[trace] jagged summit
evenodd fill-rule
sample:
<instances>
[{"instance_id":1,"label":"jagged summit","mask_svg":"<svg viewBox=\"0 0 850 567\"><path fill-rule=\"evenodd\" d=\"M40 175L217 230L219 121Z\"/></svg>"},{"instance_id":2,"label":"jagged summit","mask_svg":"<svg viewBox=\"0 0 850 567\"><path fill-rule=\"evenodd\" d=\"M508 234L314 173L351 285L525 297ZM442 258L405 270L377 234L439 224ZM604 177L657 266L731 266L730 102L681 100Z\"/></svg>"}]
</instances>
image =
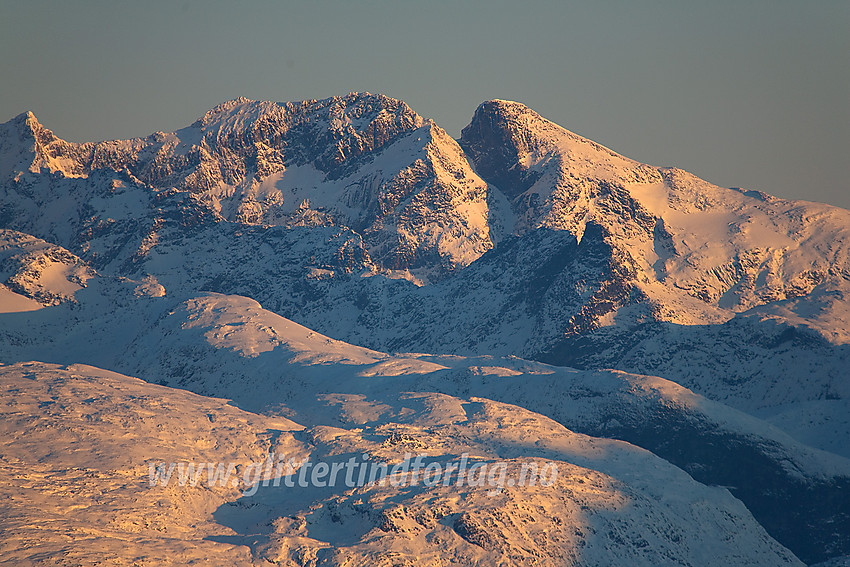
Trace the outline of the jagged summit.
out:
<instances>
[{"instance_id":1,"label":"jagged summit","mask_svg":"<svg viewBox=\"0 0 850 567\"><path fill-rule=\"evenodd\" d=\"M11 121L16 124L22 124L31 125L38 124L38 121L35 115L30 109L14 117Z\"/></svg>"},{"instance_id":2,"label":"jagged summit","mask_svg":"<svg viewBox=\"0 0 850 567\"><path fill-rule=\"evenodd\" d=\"M249 127L255 120L267 120L285 131L304 120L324 119L330 122L329 127L342 130L347 126L356 127L357 121L371 121L380 115L387 116L395 116L405 124L417 127L422 125L423 119L402 101L378 94L352 92L345 96L336 96L320 100L313 99L295 102L282 102L256 101L242 97L219 104L210 110L191 126L206 129L219 127L226 125L232 128L238 125Z\"/></svg>"},{"instance_id":3,"label":"jagged summit","mask_svg":"<svg viewBox=\"0 0 850 567\"><path fill-rule=\"evenodd\" d=\"M217 105L192 125L172 133L155 133L143 138L82 144L75 144L48 137L36 148L18 144L17 166L10 168L12 178L22 171L39 172L43 166L66 177L86 177L96 172L122 173L156 193L174 191L190 193L196 208L208 210L191 215L255 225L288 226L347 226L362 234L372 259L387 270L425 269L421 277L434 278L474 260L491 247L487 185L473 172L457 143L431 121L423 118L402 101L378 94L354 93L344 96L294 102L252 101L242 97Z\"/></svg>"},{"instance_id":4,"label":"jagged summit","mask_svg":"<svg viewBox=\"0 0 850 567\"><path fill-rule=\"evenodd\" d=\"M41 143L45 143L57 139L53 132L43 126L39 121L33 112L29 110L18 115L5 124L3 129L6 130L10 128L16 130L21 140L28 138L35 138Z\"/></svg>"},{"instance_id":5,"label":"jagged summit","mask_svg":"<svg viewBox=\"0 0 850 567\"><path fill-rule=\"evenodd\" d=\"M79 176L82 168L73 155L79 145L66 142L58 137L50 130L41 124L32 111L25 111L4 124L0 124L0 153L6 165L0 173L0 177L15 171L39 171L42 167L53 173L59 172L67 176Z\"/></svg>"}]
</instances>

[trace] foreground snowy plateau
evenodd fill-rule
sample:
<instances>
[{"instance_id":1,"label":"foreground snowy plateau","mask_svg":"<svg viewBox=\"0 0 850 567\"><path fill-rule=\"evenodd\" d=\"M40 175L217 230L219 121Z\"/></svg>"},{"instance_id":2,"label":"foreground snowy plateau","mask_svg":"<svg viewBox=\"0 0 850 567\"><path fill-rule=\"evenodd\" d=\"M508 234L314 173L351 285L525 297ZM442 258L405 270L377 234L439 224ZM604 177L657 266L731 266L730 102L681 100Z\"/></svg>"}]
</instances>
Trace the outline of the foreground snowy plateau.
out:
<instances>
[{"instance_id":1,"label":"foreground snowy plateau","mask_svg":"<svg viewBox=\"0 0 850 567\"><path fill-rule=\"evenodd\" d=\"M0 492L0 560L3 564L438 565L840 565L850 562L850 308L850 212L823 204L783 200L757 191L718 188L683 171L637 163L549 122L518 102L483 102L458 141L398 100L363 92L343 97L290 103L237 100L217 106L188 128L131 140L80 144L62 141L27 112L0 126ZM443 466L461 458L514 472L531 462L557 465L557 479L547 485L290 486L266 469L262 487L240 473L280 455L311 462L405 463L419 454ZM224 485L150 484L156 463L237 463L238 480Z\"/></svg>"}]
</instances>

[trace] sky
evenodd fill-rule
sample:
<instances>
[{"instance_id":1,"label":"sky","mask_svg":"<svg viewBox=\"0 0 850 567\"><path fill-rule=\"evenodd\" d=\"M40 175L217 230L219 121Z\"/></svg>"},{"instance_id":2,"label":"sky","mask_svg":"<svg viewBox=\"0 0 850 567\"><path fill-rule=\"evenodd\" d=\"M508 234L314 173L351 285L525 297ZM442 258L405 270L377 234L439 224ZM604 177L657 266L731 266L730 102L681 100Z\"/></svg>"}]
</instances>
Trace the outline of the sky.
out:
<instances>
[{"instance_id":1,"label":"sky","mask_svg":"<svg viewBox=\"0 0 850 567\"><path fill-rule=\"evenodd\" d=\"M843 0L794 1L764 0L539 2L467 1L278 1L226 2L203 0L129 2L125 0L60 2L0 0L0 123L29 109L60 137L74 142L126 138L186 127L217 103L239 97L277 101L319 99L356 91L378 92L406 101L417 113L433 119L456 138L481 101L497 98L521 101L552 121L631 158L654 165L680 167L718 185L760 190L783 197L827 202L850 209L850 2Z\"/></svg>"}]
</instances>

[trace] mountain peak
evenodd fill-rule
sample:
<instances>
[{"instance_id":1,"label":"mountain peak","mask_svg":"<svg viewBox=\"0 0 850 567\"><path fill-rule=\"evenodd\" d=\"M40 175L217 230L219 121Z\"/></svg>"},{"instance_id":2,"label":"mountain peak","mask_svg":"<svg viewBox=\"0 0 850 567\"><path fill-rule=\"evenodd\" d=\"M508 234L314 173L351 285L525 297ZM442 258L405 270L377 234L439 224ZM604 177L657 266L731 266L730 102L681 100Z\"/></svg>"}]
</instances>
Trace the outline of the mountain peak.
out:
<instances>
[{"instance_id":1,"label":"mountain peak","mask_svg":"<svg viewBox=\"0 0 850 567\"><path fill-rule=\"evenodd\" d=\"M491 99L481 103L475 112L507 112L511 111L519 113L525 113L527 112L539 116L535 111L523 103L516 101L501 99Z\"/></svg>"},{"instance_id":2,"label":"mountain peak","mask_svg":"<svg viewBox=\"0 0 850 567\"><path fill-rule=\"evenodd\" d=\"M51 131L42 126L32 111L29 110L18 115L11 121L17 129L20 135L30 137L34 137L39 143L44 144L48 143L56 138Z\"/></svg>"},{"instance_id":3,"label":"mountain peak","mask_svg":"<svg viewBox=\"0 0 850 567\"><path fill-rule=\"evenodd\" d=\"M422 120L405 102L384 95L365 92L353 92L343 96L336 96L324 99L311 99L294 102L281 102L259 101L241 97L221 103L208 111L191 126L205 128L217 123L223 124L237 122L245 124L270 116L288 116L287 122L297 122L300 117L323 115L327 118L332 118L343 114L353 118L369 115L376 115L382 111L406 117L411 124L421 125Z\"/></svg>"},{"instance_id":4,"label":"mountain peak","mask_svg":"<svg viewBox=\"0 0 850 567\"><path fill-rule=\"evenodd\" d=\"M480 175L501 189L509 198L514 199L528 190L534 185L546 169L557 168L568 177L582 178L586 177L616 181L623 176L634 177L632 170L646 167L599 144L572 132L545 118L522 103L497 99L482 102L477 109L470 124L462 130L460 144L469 155Z\"/></svg>"},{"instance_id":5,"label":"mountain peak","mask_svg":"<svg viewBox=\"0 0 850 567\"><path fill-rule=\"evenodd\" d=\"M38 123L37 119L33 112L29 110L25 112L20 114L14 119L16 122L29 124L34 123Z\"/></svg>"},{"instance_id":6,"label":"mountain peak","mask_svg":"<svg viewBox=\"0 0 850 567\"><path fill-rule=\"evenodd\" d=\"M32 111L26 111L5 123L0 125L0 153L9 164L15 164L11 171L5 171L1 174L14 176L16 171L30 170L37 171L42 167L47 167L51 172L60 170L70 174L70 169L74 169L71 160L61 163L54 160L54 151L60 147L68 147L73 146L55 136L53 132L42 125Z\"/></svg>"},{"instance_id":7,"label":"mountain peak","mask_svg":"<svg viewBox=\"0 0 850 567\"><path fill-rule=\"evenodd\" d=\"M484 120L494 120L517 127L526 127L533 126L537 128L552 126L557 126L523 103L515 101L500 99L493 99L482 102L477 108L472 122Z\"/></svg>"},{"instance_id":8,"label":"mountain peak","mask_svg":"<svg viewBox=\"0 0 850 567\"><path fill-rule=\"evenodd\" d=\"M493 99L481 103L476 110L472 120L462 133L462 137L472 140L476 135L501 133L509 138L502 140L516 146L519 152L544 151L555 145L563 148L565 143L575 147L584 146L582 153L587 153L588 150L626 159L612 150L567 129L545 118L531 108L520 102L498 99Z\"/></svg>"},{"instance_id":9,"label":"mountain peak","mask_svg":"<svg viewBox=\"0 0 850 567\"><path fill-rule=\"evenodd\" d=\"M522 103L497 99L482 102L476 110L471 122L461 132L460 144L473 161L479 173L485 178L493 182L510 198L518 196L530 187L537 178L523 167L509 167L524 161L524 157L536 151L542 138L536 134L549 126L555 126Z\"/></svg>"},{"instance_id":10,"label":"mountain peak","mask_svg":"<svg viewBox=\"0 0 850 567\"><path fill-rule=\"evenodd\" d=\"M214 114L218 114L230 111L237 107L246 105L256 101L243 96L223 102L215 106L204 115Z\"/></svg>"}]
</instances>

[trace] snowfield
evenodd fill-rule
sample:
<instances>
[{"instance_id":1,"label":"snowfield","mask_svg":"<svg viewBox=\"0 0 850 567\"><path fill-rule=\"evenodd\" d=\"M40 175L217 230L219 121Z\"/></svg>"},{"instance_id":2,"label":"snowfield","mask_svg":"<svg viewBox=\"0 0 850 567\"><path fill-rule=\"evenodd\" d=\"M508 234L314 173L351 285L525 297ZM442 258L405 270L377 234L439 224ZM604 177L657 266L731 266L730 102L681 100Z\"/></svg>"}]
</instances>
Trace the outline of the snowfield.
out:
<instances>
[{"instance_id":1,"label":"snowfield","mask_svg":"<svg viewBox=\"0 0 850 567\"><path fill-rule=\"evenodd\" d=\"M196 561L225 565L254 565L258 559L287 564L395 564L402 562L436 565L550 564L571 565L602 563L653 565L683 561L698 564L708 555L729 565L800 565L791 553L769 537L740 502L723 489L705 487L657 456L625 443L579 435L534 412L475 397L466 399L425 393L366 400L327 396L306 428L288 419L243 412L214 397L199 396L84 365L59 366L41 363L20 363L1 367L3 393L3 513L4 538L0 546L4 564L19 565L60 558L75 563L168 564L183 565ZM467 453L476 461L504 461L509 470L532 458L557 462L558 477L551 486L508 487L497 493L485 487L368 486L350 489L263 487L250 496L240 496L240 487L149 485L148 462L252 463L264 461L270 452L327 461L364 453L386 462L396 462L412 451L442 459Z\"/></svg>"}]
</instances>

